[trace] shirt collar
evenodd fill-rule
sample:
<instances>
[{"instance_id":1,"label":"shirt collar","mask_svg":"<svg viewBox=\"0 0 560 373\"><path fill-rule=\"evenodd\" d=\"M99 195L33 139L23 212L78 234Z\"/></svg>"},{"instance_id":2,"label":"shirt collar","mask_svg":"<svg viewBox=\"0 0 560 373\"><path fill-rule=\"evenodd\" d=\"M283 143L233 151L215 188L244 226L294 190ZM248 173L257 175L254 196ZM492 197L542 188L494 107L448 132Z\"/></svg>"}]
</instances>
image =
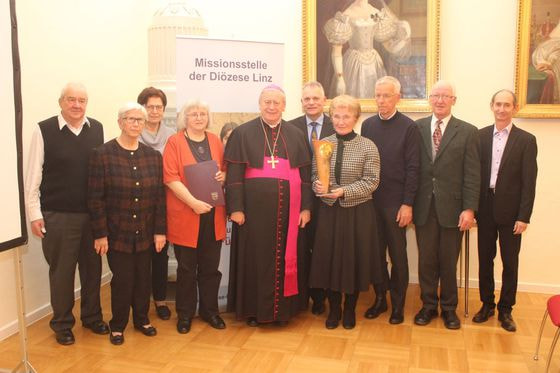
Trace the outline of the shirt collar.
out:
<instances>
[{"instance_id":1,"label":"shirt collar","mask_svg":"<svg viewBox=\"0 0 560 373\"><path fill-rule=\"evenodd\" d=\"M442 123L441 125L445 127L448 123L449 122L452 115L453 114L449 114L448 116L442 119L441 118ZM432 115L432 119L431 121L432 127L435 127L435 125L438 120L438 118L434 115Z\"/></svg>"},{"instance_id":2,"label":"shirt collar","mask_svg":"<svg viewBox=\"0 0 560 373\"><path fill-rule=\"evenodd\" d=\"M64 126L66 126L70 127L70 125L68 123L60 113L58 116L58 121L59 129L62 130ZM87 124L89 128L90 127L90 123L88 118L85 115L83 121L84 122L80 125L82 126L85 124Z\"/></svg>"},{"instance_id":3,"label":"shirt collar","mask_svg":"<svg viewBox=\"0 0 560 373\"><path fill-rule=\"evenodd\" d=\"M378 113L380 119L384 121L386 121L392 119L396 114L398 110L396 108L395 111L390 115L386 118L382 117L380 113Z\"/></svg>"},{"instance_id":4,"label":"shirt collar","mask_svg":"<svg viewBox=\"0 0 560 373\"><path fill-rule=\"evenodd\" d=\"M306 120L306 124L309 125L311 124L309 123L315 122L319 124L320 125L322 125L324 120L324 114L321 114L319 118L316 118L318 119L314 121L310 119L307 115L305 116Z\"/></svg>"},{"instance_id":5,"label":"shirt collar","mask_svg":"<svg viewBox=\"0 0 560 373\"><path fill-rule=\"evenodd\" d=\"M496 135L497 133L505 131L505 133L509 135L513 126L513 122L510 122L507 126L500 131L498 131L495 124L494 125L493 131L493 135Z\"/></svg>"}]
</instances>

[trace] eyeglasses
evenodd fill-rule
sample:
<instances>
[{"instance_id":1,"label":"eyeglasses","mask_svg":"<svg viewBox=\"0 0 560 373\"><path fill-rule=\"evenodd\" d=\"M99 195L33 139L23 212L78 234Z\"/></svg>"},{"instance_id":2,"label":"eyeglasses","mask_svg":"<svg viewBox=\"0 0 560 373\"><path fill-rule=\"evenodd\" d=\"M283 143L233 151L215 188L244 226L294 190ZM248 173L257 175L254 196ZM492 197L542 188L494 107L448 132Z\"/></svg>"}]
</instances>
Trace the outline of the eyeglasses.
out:
<instances>
[{"instance_id":1,"label":"eyeglasses","mask_svg":"<svg viewBox=\"0 0 560 373\"><path fill-rule=\"evenodd\" d=\"M128 124L134 124L136 121L139 125L143 125L145 123L145 119L144 118L128 117L123 117L125 118L121 118Z\"/></svg>"},{"instance_id":2,"label":"eyeglasses","mask_svg":"<svg viewBox=\"0 0 560 373\"><path fill-rule=\"evenodd\" d=\"M66 96L65 99L68 102L72 104L77 103L81 105L85 105L87 102L87 98L79 98L70 96Z\"/></svg>"},{"instance_id":3,"label":"eyeglasses","mask_svg":"<svg viewBox=\"0 0 560 373\"><path fill-rule=\"evenodd\" d=\"M205 112L201 112L197 113L191 113L187 114L187 117L192 118L205 118L209 115Z\"/></svg>"},{"instance_id":4,"label":"eyeglasses","mask_svg":"<svg viewBox=\"0 0 560 373\"><path fill-rule=\"evenodd\" d=\"M433 95L429 95L429 98L435 101L442 99L443 100L450 100L454 98L455 98L455 96L447 95L439 95L431 94Z\"/></svg>"},{"instance_id":5,"label":"eyeglasses","mask_svg":"<svg viewBox=\"0 0 560 373\"><path fill-rule=\"evenodd\" d=\"M144 107L149 111L162 111L164 107L163 105L148 105Z\"/></svg>"}]
</instances>

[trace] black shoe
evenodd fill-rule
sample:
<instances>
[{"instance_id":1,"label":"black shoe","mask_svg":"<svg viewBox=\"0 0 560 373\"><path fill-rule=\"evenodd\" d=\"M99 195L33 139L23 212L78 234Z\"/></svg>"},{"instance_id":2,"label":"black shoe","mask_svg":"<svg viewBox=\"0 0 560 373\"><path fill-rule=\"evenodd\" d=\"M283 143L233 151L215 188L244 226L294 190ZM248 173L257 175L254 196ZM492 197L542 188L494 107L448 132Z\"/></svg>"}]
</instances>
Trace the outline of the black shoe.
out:
<instances>
[{"instance_id":1,"label":"black shoe","mask_svg":"<svg viewBox=\"0 0 560 373\"><path fill-rule=\"evenodd\" d=\"M325 312L325 308L326 309L324 301L319 302L314 301L311 310L312 314L316 315L320 315Z\"/></svg>"},{"instance_id":2,"label":"black shoe","mask_svg":"<svg viewBox=\"0 0 560 373\"><path fill-rule=\"evenodd\" d=\"M452 329L452 330L461 328L460 327L460 321L455 311L456 310L443 310L442 312L442 316L444 323L445 327L448 329Z\"/></svg>"},{"instance_id":3,"label":"black shoe","mask_svg":"<svg viewBox=\"0 0 560 373\"><path fill-rule=\"evenodd\" d=\"M374 305L367 310L364 315L366 318L371 319L377 318L380 314L387 311L388 309L387 302L385 296L381 297L376 297L376 299Z\"/></svg>"},{"instance_id":4,"label":"black shoe","mask_svg":"<svg viewBox=\"0 0 560 373\"><path fill-rule=\"evenodd\" d=\"M338 327L340 320L342 311L341 310L339 306L338 308L330 309L329 314L325 323L326 328L329 329L334 329Z\"/></svg>"},{"instance_id":5,"label":"black shoe","mask_svg":"<svg viewBox=\"0 0 560 373\"><path fill-rule=\"evenodd\" d=\"M216 329L225 329L226 327L226 325L223 319L218 315L215 315L208 318L203 318L203 320L207 322L210 326Z\"/></svg>"},{"instance_id":6,"label":"black shoe","mask_svg":"<svg viewBox=\"0 0 560 373\"><path fill-rule=\"evenodd\" d=\"M153 336L157 335L157 331L156 328L150 325L150 326L147 327L143 326L134 326L135 328L136 329L146 336Z\"/></svg>"},{"instance_id":7,"label":"black shoe","mask_svg":"<svg viewBox=\"0 0 560 373\"><path fill-rule=\"evenodd\" d=\"M91 330L94 334L104 335L109 333L109 328L107 324L103 321L102 320L98 320L87 324L83 324L83 328L84 327Z\"/></svg>"},{"instance_id":8,"label":"black shoe","mask_svg":"<svg viewBox=\"0 0 560 373\"><path fill-rule=\"evenodd\" d=\"M257 317L248 317L246 322L248 326L253 327L258 327L259 324L256 318Z\"/></svg>"},{"instance_id":9,"label":"black shoe","mask_svg":"<svg viewBox=\"0 0 560 373\"><path fill-rule=\"evenodd\" d=\"M122 345L124 342L124 334L120 334L116 335L112 333L110 333L109 336L110 342L114 345Z\"/></svg>"},{"instance_id":10,"label":"black shoe","mask_svg":"<svg viewBox=\"0 0 560 373\"><path fill-rule=\"evenodd\" d=\"M191 327L191 319L179 319L177 323L177 329L178 333L182 334L186 334L190 331Z\"/></svg>"},{"instance_id":11,"label":"black shoe","mask_svg":"<svg viewBox=\"0 0 560 373\"><path fill-rule=\"evenodd\" d=\"M163 320L169 320L171 315L171 312L168 306L166 305L156 305L156 313L159 318Z\"/></svg>"},{"instance_id":12,"label":"black shoe","mask_svg":"<svg viewBox=\"0 0 560 373\"><path fill-rule=\"evenodd\" d=\"M75 343L75 338L71 330L70 329L66 329L61 331L55 332L55 337L57 342L62 345L71 345Z\"/></svg>"},{"instance_id":13,"label":"black shoe","mask_svg":"<svg viewBox=\"0 0 560 373\"><path fill-rule=\"evenodd\" d=\"M512 317L511 313L501 312L499 312L498 317L498 319L501 323L501 327L507 331L510 332L515 332L516 330L516 325Z\"/></svg>"},{"instance_id":14,"label":"black shoe","mask_svg":"<svg viewBox=\"0 0 560 373\"><path fill-rule=\"evenodd\" d=\"M472 320L473 322L477 323L481 323L486 321L490 318L488 317L494 316L495 313L494 306L484 303L483 304L481 308L475 315Z\"/></svg>"},{"instance_id":15,"label":"black shoe","mask_svg":"<svg viewBox=\"0 0 560 373\"><path fill-rule=\"evenodd\" d=\"M356 323L355 310L354 308L350 309L345 308L343 312L343 318L342 323L344 328L347 329L352 329L355 327Z\"/></svg>"},{"instance_id":16,"label":"black shoe","mask_svg":"<svg viewBox=\"0 0 560 373\"><path fill-rule=\"evenodd\" d=\"M274 324L278 327L284 327L288 325L288 321L275 321Z\"/></svg>"},{"instance_id":17,"label":"black shoe","mask_svg":"<svg viewBox=\"0 0 560 373\"><path fill-rule=\"evenodd\" d=\"M437 317L439 315L438 314L437 310L433 309L428 309L423 307L419 312L415 315L414 322L417 325L424 326L429 324L433 318Z\"/></svg>"},{"instance_id":18,"label":"black shoe","mask_svg":"<svg viewBox=\"0 0 560 373\"><path fill-rule=\"evenodd\" d=\"M403 323L404 319L403 310L401 309L393 309L391 315L389 319L389 323L392 324L399 324Z\"/></svg>"}]
</instances>

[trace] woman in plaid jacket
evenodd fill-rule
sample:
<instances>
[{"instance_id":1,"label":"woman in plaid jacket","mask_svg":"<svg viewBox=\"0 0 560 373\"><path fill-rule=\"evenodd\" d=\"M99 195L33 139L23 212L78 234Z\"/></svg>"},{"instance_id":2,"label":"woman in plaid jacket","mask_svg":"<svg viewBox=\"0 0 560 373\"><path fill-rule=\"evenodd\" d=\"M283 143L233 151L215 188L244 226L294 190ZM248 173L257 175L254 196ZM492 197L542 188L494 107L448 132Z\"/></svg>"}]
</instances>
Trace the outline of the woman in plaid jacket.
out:
<instances>
[{"instance_id":1,"label":"woman in plaid jacket","mask_svg":"<svg viewBox=\"0 0 560 373\"><path fill-rule=\"evenodd\" d=\"M313 162L312 180L315 193L321 197L322 202L317 217L317 228L311 263L310 287L327 289L330 311L326 321L326 329L333 329L337 327L341 318L345 329L352 329L355 325L355 308L359 292L368 290L370 284L381 280L379 266L375 217L371 201L373 192L379 184L380 163L377 148L371 140L360 136L353 131L361 112L359 101L351 96L343 95L333 99L330 108L330 113L336 133L324 139L333 143L333 150L330 162L330 176L329 185L322 185L318 179L316 162ZM342 313L342 293L346 294Z\"/></svg>"},{"instance_id":2,"label":"woman in plaid jacket","mask_svg":"<svg viewBox=\"0 0 560 373\"><path fill-rule=\"evenodd\" d=\"M148 317L151 277L150 267L152 250L160 252L166 243L166 206L162 172L162 158L159 152L138 141L146 120L147 114L144 107L136 103L129 103L119 110L118 121L121 132L120 136L95 149L90 159L88 187L88 206L91 219L95 250L101 255L107 254L109 266L113 274L111 282L111 300L112 318L110 322L110 342L116 345L124 343L124 330L128 322L130 309L132 306L134 327L147 336L157 335L156 329L151 325Z\"/></svg>"}]
</instances>

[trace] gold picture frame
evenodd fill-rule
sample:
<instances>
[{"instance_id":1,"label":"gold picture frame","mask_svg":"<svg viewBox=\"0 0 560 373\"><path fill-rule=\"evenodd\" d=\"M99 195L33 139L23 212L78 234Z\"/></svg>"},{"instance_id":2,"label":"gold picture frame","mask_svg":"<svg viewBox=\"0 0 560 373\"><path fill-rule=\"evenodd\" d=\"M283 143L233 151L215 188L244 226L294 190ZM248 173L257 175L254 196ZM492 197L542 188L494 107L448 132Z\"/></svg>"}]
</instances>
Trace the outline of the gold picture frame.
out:
<instances>
[{"instance_id":1,"label":"gold picture frame","mask_svg":"<svg viewBox=\"0 0 560 373\"><path fill-rule=\"evenodd\" d=\"M560 25L559 21L560 15L560 3L548 0L520 0L518 20L515 77L515 89L520 107L515 117L530 118L560 118ZM558 61L551 65L548 61L549 59Z\"/></svg>"},{"instance_id":2,"label":"gold picture frame","mask_svg":"<svg viewBox=\"0 0 560 373\"><path fill-rule=\"evenodd\" d=\"M425 0L425 12L417 12L419 0L369 0L373 7L380 9L386 5L398 19L409 23L411 30L411 54L409 59L403 62L393 62L391 69L387 69L387 74L396 76L401 82L402 87L401 91L402 97L398 105L399 110L403 112L429 112L430 108L428 100L429 91L439 77L440 43L440 0ZM303 82L317 80L323 84L327 97L327 109L333 96L329 68L325 63L330 63L330 55L331 47L322 31L326 20L326 14L330 14L330 19L335 14L334 10L342 11L352 4L353 0L303 0ZM377 112L377 107L372 93L371 97L359 97L363 112ZM405 8L408 1L412 1L414 12L408 12ZM320 60L322 65L317 65Z\"/></svg>"}]
</instances>

